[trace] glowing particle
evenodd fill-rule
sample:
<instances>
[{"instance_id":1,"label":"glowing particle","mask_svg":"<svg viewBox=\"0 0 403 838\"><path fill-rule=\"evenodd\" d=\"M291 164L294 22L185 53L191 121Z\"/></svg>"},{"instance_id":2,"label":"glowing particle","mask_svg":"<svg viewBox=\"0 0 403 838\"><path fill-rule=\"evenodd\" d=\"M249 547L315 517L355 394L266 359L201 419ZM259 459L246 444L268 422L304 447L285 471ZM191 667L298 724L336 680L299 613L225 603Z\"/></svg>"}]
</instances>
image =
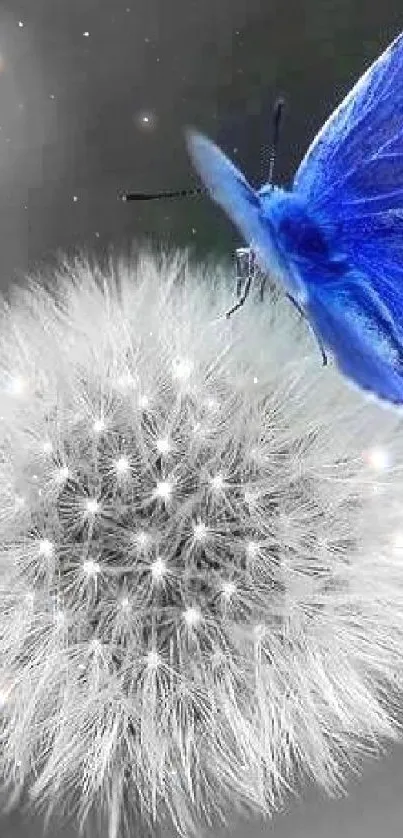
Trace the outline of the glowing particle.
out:
<instances>
[{"instance_id":1,"label":"glowing particle","mask_svg":"<svg viewBox=\"0 0 403 838\"><path fill-rule=\"evenodd\" d=\"M102 432L105 428L106 427L105 422L102 418L100 418L95 421L93 425L93 430L97 433L98 433Z\"/></svg>"},{"instance_id":2,"label":"glowing particle","mask_svg":"<svg viewBox=\"0 0 403 838\"><path fill-rule=\"evenodd\" d=\"M86 504L87 511L91 514L95 514L98 510L99 508L99 504L97 500L95 499L89 499Z\"/></svg>"},{"instance_id":3,"label":"glowing particle","mask_svg":"<svg viewBox=\"0 0 403 838\"><path fill-rule=\"evenodd\" d=\"M149 668L156 668L160 665L161 661L161 657L160 656L156 650L152 650L147 654L146 658L147 660L147 664Z\"/></svg>"},{"instance_id":4,"label":"glowing particle","mask_svg":"<svg viewBox=\"0 0 403 838\"><path fill-rule=\"evenodd\" d=\"M144 111L137 114L135 118L135 121L138 127L138 128L146 130L147 132L153 130L156 126L157 122L157 118L155 113L151 111Z\"/></svg>"},{"instance_id":5,"label":"glowing particle","mask_svg":"<svg viewBox=\"0 0 403 838\"><path fill-rule=\"evenodd\" d=\"M173 366L173 376L178 379L183 380L187 379L190 376L193 366L192 362L188 359L184 358L179 358L174 361Z\"/></svg>"},{"instance_id":6,"label":"glowing particle","mask_svg":"<svg viewBox=\"0 0 403 838\"><path fill-rule=\"evenodd\" d=\"M157 441L156 446L158 451L165 454L169 452L170 448L168 438L162 438L158 440Z\"/></svg>"},{"instance_id":7,"label":"glowing particle","mask_svg":"<svg viewBox=\"0 0 403 838\"><path fill-rule=\"evenodd\" d=\"M258 550L258 544L254 541L249 541L246 546L246 549L249 556L254 556L257 554Z\"/></svg>"},{"instance_id":8,"label":"glowing particle","mask_svg":"<svg viewBox=\"0 0 403 838\"><path fill-rule=\"evenodd\" d=\"M24 391L26 387L26 382L24 378L20 376L16 376L12 378L9 384L9 392L13 395L17 396L21 395Z\"/></svg>"},{"instance_id":9,"label":"glowing particle","mask_svg":"<svg viewBox=\"0 0 403 838\"><path fill-rule=\"evenodd\" d=\"M203 541L207 533L207 528L205 524L203 522L199 522L193 528L195 540L199 541Z\"/></svg>"},{"instance_id":10,"label":"glowing particle","mask_svg":"<svg viewBox=\"0 0 403 838\"><path fill-rule=\"evenodd\" d=\"M155 493L157 496L163 499L167 499L170 497L172 490L172 483L169 481L160 481L157 485Z\"/></svg>"},{"instance_id":11,"label":"glowing particle","mask_svg":"<svg viewBox=\"0 0 403 838\"><path fill-rule=\"evenodd\" d=\"M232 582L228 582L223 585L222 592L224 598L228 600L234 594L236 590L236 585Z\"/></svg>"},{"instance_id":12,"label":"glowing particle","mask_svg":"<svg viewBox=\"0 0 403 838\"><path fill-rule=\"evenodd\" d=\"M84 571L87 577L95 577L100 571L100 564L91 559L87 559L89 560L84 561L83 566Z\"/></svg>"},{"instance_id":13,"label":"glowing particle","mask_svg":"<svg viewBox=\"0 0 403 838\"><path fill-rule=\"evenodd\" d=\"M381 447L375 447L365 452L364 456L366 460L370 466L377 470L383 470L387 468L390 463L390 459L389 455L387 451Z\"/></svg>"},{"instance_id":14,"label":"glowing particle","mask_svg":"<svg viewBox=\"0 0 403 838\"><path fill-rule=\"evenodd\" d=\"M120 607L125 610L128 610L130 606L130 601L128 597L126 596L124 597L122 597L120 601Z\"/></svg>"},{"instance_id":15,"label":"glowing particle","mask_svg":"<svg viewBox=\"0 0 403 838\"><path fill-rule=\"evenodd\" d=\"M166 563L159 556L153 563L151 567L151 572L153 577L158 580L162 579L165 574L166 570Z\"/></svg>"},{"instance_id":16,"label":"glowing particle","mask_svg":"<svg viewBox=\"0 0 403 838\"><path fill-rule=\"evenodd\" d=\"M222 475L221 474L217 474L211 479L211 483L212 487L216 490L219 490L223 488L224 484L224 480Z\"/></svg>"},{"instance_id":17,"label":"glowing particle","mask_svg":"<svg viewBox=\"0 0 403 838\"><path fill-rule=\"evenodd\" d=\"M62 466L58 471L57 475L57 479L59 482L63 482L68 479L69 473L69 468L66 466Z\"/></svg>"},{"instance_id":18,"label":"glowing particle","mask_svg":"<svg viewBox=\"0 0 403 838\"><path fill-rule=\"evenodd\" d=\"M119 474L122 474L128 471L129 467L129 461L127 457L123 456L116 461L115 466Z\"/></svg>"},{"instance_id":19,"label":"glowing particle","mask_svg":"<svg viewBox=\"0 0 403 838\"><path fill-rule=\"evenodd\" d=\"M184 613L184 619L186 623L189 627L193 627L199 623L201 618L200 610L196 607L193 606L186 609Z\"/></svg>"},{"instance_id":20,"label":"glowing particle","mask_svg":"<svg viewBox=\"0 0 403 838\"><path fill-rule=\"evenodd\" d=\"M39 546L39 551L40 555L42 555L48 558L50 558L53 554L54 550L54 546L52 542L51 541L47 539L42 539Z\"/></svg>"}]
</instances>

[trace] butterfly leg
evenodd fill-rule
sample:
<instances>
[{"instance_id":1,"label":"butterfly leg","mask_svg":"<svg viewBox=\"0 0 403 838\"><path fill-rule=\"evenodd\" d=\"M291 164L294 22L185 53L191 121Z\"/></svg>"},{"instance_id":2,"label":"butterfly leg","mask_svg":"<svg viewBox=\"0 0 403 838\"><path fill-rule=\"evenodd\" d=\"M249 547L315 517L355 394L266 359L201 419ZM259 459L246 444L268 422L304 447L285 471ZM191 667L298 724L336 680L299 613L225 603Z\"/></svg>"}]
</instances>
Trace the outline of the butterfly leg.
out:
<instances>
[{"instance_id":1,"label":"butterfly leg","mask_svg":"<svg viewBox=\"0 0 403 838\"><path fill-rule=\"evenodd\" d=\"M251 284L253 278L253 274L249 274L246 280L244 290L241 296L236 304L230 309L225 313L225 317L228 318L239 308L243 305L249 293Z\"/></svg>"},{"instance_id":2,"label":"butterfly leg","mask_svg":"<svg viewBox=\"0 0 403 838\"><path fill-rule=\"evenodd\" d=\"M286 295L297 309L303 318L307 319L308 325L312 332L315 337L322 355L322 365L327 367L327 357L321 341L317 334L315 329L310 321L307 317L304 311L297 302L291 295L287 293Z\"/></svg>"},{"instance_id":3,"label":"butterfly leg","mask_svg":"<svg viewBox=\"0 0 403 838\"><path fill-rule=\"evenodd\" d=\"M264 289L266 282L267 278L266 274L263 274L262 277L260 284L260 298L261 302L263 302L264 294Z\"/></svg>"}]
</instances>

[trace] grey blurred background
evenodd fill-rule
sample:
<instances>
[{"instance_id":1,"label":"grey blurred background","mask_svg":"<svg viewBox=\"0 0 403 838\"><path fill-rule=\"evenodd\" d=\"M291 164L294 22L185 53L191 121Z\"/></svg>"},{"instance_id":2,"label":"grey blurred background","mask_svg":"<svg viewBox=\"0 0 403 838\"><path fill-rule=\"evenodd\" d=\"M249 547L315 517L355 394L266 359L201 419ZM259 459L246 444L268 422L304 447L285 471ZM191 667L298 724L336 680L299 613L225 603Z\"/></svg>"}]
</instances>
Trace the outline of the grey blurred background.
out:
<instances>
[{"instance_id":1,"label":"grey blurred background","mask_svg":"<svg viewBox=\"0 0 403 838\"><path fill-rule=\"evenodd\" d=\"M287 106L275 179L286 186L316 130L367 66L403 27L403 10L400 0L217 0L0 0L0 287L6 289L25 273L50 261L58 250L70 252L83 246L97 254L129 247L132 240L147 234L171 244L193 245L197 253L228 253L240 241L228 220L205 198L126 205L117 200L118 191L173 189L199 185L186 154L182 128L192 124L211 136L236 161L255 185L261 180L261 151L270 140L271 108L278 93L286 96ZM393 748L380 762L367 764L361 781L351 779L349 799L331 802L307 784L299 802L290 800L284 813L265 825L242 823L233 836L271 836L277 838L401 837L403 824L403 748ZM0 820L0 838L41 835L41 819L24 818L19 812ZM75 831L64 830L60 835L73 836Z\"/></svg>"}]
</instances>

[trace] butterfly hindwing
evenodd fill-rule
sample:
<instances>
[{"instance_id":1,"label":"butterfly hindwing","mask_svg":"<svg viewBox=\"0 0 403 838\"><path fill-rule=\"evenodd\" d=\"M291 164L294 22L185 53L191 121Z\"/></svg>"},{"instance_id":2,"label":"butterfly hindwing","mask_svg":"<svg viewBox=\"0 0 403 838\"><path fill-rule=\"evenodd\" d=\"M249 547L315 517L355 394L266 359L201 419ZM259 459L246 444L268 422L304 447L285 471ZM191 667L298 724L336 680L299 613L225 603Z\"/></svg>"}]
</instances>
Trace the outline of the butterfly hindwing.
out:
<instances>
[{"instance_id":1,"label":"butterfly hindwing","mask_svg":"<svg viewBox=\"0 0 403 838\"><path fill-rule=\"evenodd\" d=\"M403 344L403 34L400 34L360 79L322 128L308 150L295 176L293 192L305 201L309 211L321 226L335 231L335 244L350 268L350 296L356 309L368 298L380 302L372 307L373 328L381 329L380 305L392 324L397 341ZM308 279L308 291L316 301L320 318L326 320L325 309L339 320L335 356L342 370L362 386L391 401L403 401L402 370L400 363L393 365L378 357L379 345L375 339L368 343L363 355L363 333L356 329L350 336L346 346L348 306L340 310L337 297L343 296L343 286L324 282L323 293L320 303Z\"/></svg>"},{"instance_id":2,"label":"butterfly hindwing","mask_svg":"<svg viewBox=\"0 0 403 838\"><path fill-rule=\"evenodd\" d=\"M316 285L310 294L306 313L326 346L330 347L337 365L341 372L357 387L390 404L399 405L403 404L403 342L387 309L374 290L358 277L353 277L335 292L331 286Z\"/></svg>"}]
</instances>

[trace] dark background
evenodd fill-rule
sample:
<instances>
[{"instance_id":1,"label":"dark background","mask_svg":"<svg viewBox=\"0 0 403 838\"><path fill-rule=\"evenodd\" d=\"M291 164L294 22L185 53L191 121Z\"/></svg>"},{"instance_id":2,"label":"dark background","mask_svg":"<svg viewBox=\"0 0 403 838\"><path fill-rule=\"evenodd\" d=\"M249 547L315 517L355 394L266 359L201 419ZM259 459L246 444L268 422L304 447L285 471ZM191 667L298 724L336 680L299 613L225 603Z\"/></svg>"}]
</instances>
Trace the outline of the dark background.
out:
<instances>
[{"instance_id":1,"label":"dark background","mask_svg":"<svg viewBox=\"0 0 403 838\"><path fill-rule=\"evenodd\" d=\"M101 255L112 246L117 252L145 234L178 245L194 245L197 253L229 253L239 240L230 222L206 197L137 205L118 202L117 193L123 189L158 190L199 185L186 153L182 128L190 124L207 133L236 161L255 185L264 179L261 169L262 151L270 141L271 107L278 93L287 96L287 106L276 173L277 182L289 184L294 171L317 129L367 66L403 27L402 0L214 0L0 0L0 287L8 288L18 276L52 259L56 251L72 251L82 246ZM275 838L401 836L403 824L403 750L396 747L384 761L367 766L362 782L351 781L351 795L347 801L328 801L308 785L302 803L289 802L289 811L264 827L242 825L236 835L271 835ZM40 820L24 824L18 813L0 822L0 838L40 834Z\"/></svg>"},{"instance_id":2,"label":"dark background","mask_svg":"<svg viewBox=\"0 0 403 838\"><path fill-rule=\"evenodd\" d=\"M211 136L240 166L256 186L261 180L261 152L270 142L271 110L277 94L284 94L288 101L275 180L287 184L317 129L357 78L402 27L403 15L401 0L143 0L0 0L0 287L6 287L17 274L31 269L57 251L83 246L101 253L111 247L118 250L144 234L181 245L194 245L198 254L210 249L225 253L239 241L232 225L206 197L124 205L116 199L119 189L158 190L199 185L185 149L183 129L189 123Z\"/></svg>"}]
</instances>

